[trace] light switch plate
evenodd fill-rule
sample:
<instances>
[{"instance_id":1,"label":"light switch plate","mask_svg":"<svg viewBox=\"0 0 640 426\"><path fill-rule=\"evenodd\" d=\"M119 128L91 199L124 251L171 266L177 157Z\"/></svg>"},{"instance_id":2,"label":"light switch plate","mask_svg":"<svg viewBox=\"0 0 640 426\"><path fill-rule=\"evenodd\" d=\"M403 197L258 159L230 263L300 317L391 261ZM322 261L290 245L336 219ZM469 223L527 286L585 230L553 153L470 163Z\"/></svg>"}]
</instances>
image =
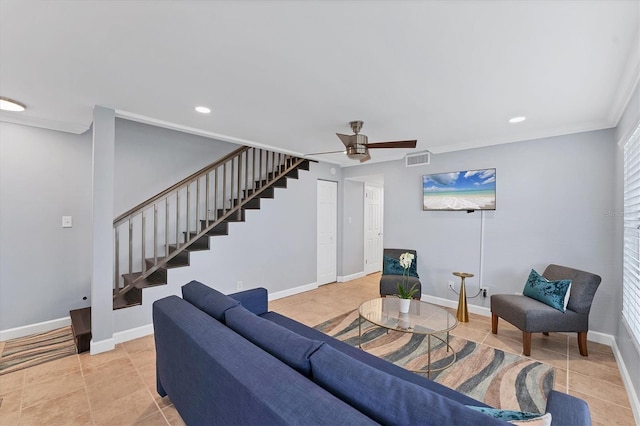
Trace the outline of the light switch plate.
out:
<instances>
[{"instance_id":1,"label":"light switch plate","mask_svg":"<svg viewBox=\"0 0 640 426\"><path fill-rule=\"evenodd\" d=\"M72 216L62 216L62 227L65 228L71 228L72 226Z\"/></svg>"}]
</instances>

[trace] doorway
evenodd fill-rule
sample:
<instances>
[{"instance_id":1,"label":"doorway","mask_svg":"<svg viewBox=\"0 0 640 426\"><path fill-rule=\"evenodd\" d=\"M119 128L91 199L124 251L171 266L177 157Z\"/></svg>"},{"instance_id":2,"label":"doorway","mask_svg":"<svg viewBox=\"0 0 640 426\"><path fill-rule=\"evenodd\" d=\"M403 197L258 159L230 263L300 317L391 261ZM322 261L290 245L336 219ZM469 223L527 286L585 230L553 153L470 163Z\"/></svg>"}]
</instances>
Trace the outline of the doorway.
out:
<instances>
[{"instance_id":1,"label":"doorway","mask_svg":"<svg viewBox=\"0 0 640 426\"><path fill-rule=\"evenodd\" d=\"M366 275L382 270L383 245L383 187L365 184L364 189L364 274Z\"/></svg>"}]
</instances>

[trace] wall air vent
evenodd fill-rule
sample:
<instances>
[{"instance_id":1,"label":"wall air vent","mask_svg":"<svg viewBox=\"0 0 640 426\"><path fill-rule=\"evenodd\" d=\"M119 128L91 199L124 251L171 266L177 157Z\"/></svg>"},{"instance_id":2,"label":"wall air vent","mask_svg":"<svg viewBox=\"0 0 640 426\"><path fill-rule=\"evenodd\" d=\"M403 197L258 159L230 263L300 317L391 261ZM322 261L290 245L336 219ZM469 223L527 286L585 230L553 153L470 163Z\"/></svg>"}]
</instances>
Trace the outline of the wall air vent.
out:
<instances>
[{"instance_id":1,"label":"wall air vent","mask_svg":"<svg viewBox=\"0 0 640 426\"><path fill-rule=\"evenodd\" d=\"M405 163L406 167L411 167L429 164L430 162L430 151L426 151L421 153L407 154L405 157Z\"/></svg>"}]
</instances>

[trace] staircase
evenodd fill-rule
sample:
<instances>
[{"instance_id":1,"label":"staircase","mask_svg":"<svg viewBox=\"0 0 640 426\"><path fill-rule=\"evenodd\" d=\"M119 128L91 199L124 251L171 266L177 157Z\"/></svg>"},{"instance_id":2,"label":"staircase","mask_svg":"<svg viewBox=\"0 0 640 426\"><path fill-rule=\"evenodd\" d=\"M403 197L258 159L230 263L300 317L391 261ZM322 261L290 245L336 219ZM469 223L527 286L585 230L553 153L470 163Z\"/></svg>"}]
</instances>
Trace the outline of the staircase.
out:
<instances>
[{"instance_id":1,"label":"staircase","mask_svg":"<svg viewBox=\"0 0 640 426\"><path fill-rule=\"evenodd\" d=\"M114 222L115 253L113 301L113 310L142 304L142 289L167 284L167 269L189 266L190 252L209 249L210 237L228 235L228 222L244 222L246 209L259 209L261 198L274 198L274 188L286 188L288 178L298 179L298 170L309 170L309 160L252 147L242 147L181 181L116 218Z\"/></svg>"}]
</instances>

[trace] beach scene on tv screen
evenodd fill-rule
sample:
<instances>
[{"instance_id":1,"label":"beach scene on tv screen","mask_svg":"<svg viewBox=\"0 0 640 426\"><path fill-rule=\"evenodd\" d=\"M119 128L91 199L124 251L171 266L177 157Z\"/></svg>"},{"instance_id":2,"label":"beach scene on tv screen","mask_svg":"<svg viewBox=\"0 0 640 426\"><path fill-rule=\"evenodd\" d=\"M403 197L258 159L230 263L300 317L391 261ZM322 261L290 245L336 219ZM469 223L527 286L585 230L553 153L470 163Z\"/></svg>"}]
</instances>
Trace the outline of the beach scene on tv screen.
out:
<instances>
[{"instance_id":1,"label":"beach scene on tv screen","mask_svg":"<svg viewBox=\"0 0 640 426\"><path fill-rule=\"evenodd\" d=\"M434 174L423 176L424 210L494 210L496 206L496 169L484 169Z\"/></svg>"}]
</instances>

